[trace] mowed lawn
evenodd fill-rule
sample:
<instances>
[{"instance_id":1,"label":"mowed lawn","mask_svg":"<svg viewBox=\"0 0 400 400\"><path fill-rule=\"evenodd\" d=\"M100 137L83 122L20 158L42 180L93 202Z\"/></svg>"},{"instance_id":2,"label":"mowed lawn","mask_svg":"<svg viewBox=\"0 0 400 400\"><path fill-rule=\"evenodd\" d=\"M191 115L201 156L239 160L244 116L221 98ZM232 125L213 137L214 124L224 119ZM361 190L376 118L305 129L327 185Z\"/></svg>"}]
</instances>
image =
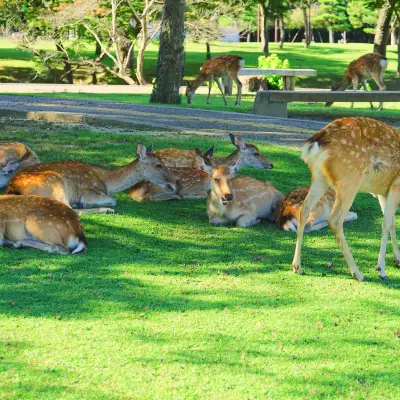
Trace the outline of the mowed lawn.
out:
<instances>
[{"instance_id":1,"label":"mowed lawn","mask_svg":"<svg viewBox=\"0 0 400 400\"><path fill-rule=\"evenodd\" d=\"M134 203L125 192L117 196L117 215L86 215L82 219L89 244L88 253L76 256L55 256L32 250L0 249L0 398L16 399L281 399L296 398L319 399L396 399L400 398L399 354L400 318L399 303L400 271L394 267L391 254L387 256L389 282L380 282L375 269L379 247L381 217L377 201L369 195L359 195L353 207L360 219L346 226L346 235L361 270L369 280L363 284L351 279L343 258L329 230L306 235L303 257L306 276L293 275L290 266L295 244L295 234L281 231L268 222L252 228L215 227L208 224L205 201L175 201L160 203ZM169 147L206 149L215 143L218 156L234 150L228 139L184 136L151 136L145 133L115 134L77 130L49 130L39 124L35 132L9 127L0 136L3 141L18 140L32 146L44 162L61 158L78 159L113 168L126 164L135 157L136 143L140 140L159 149ZM298 152L281 147L259 144L260 148L276 166L271 172L249 169L242 172L270 181L284 192L309 182L309 173Z\"/></svg>"}]
</instances>

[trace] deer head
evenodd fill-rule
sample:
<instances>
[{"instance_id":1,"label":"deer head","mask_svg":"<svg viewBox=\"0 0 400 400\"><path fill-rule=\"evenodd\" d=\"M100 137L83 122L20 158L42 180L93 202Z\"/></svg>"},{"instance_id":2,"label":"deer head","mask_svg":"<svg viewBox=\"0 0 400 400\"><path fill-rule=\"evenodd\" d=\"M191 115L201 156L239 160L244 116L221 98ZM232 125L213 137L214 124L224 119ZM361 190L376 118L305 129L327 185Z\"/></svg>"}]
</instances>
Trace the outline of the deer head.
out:
<instances>
[{"instance_id":1,"label":"deer head","mask_svg":"<svg viewBox=\"0 0 400 400\"><path fill-rule=\"evenodd\" d=\"M273 168L273 164L269 160L268 158L261 154L257 146L250 144L246 144L243 138L230 134L230 137L233 144L240 152L240 156L235 166L239 169L243 166L251 166L255 168L261 168L269 170Z\"/></svg>"},{"instance_id":2,"label":"deer head","mask_svg":"<svg viewBox=\"0 0 400 400\"><path fill-rule=\"evenodd\" d=\"M209 174L211 173L212 167L211 157L212 157L214 150L214 146L213 146L203 154L197 147L195 150L195 156L198 169L199 169Z\"/></svg>"},{"instance_id":3,"label":"deer head","mask_svg":"<svg viewBox=\"0 0 400 400\"><path fill-rule=\"evenodd\" d=\"M193 100L195 94L194 83L195 82L187 82L186 90L185 95L186 95L188 104L191 104Z\"/></svg>"},{"instance_id":4,"label":"deer head","mask_svg":"<svg viewBox=\"0 0 400 400\"><path fill-rule=\"evenodd\" d=\"M148 180L155 185L165 188L169 192L174 192L177 188L177 180L176 178L156 154L150 151L141 143L139 143L136 150L138 161L137 167L139 172L144 179Z\"/></svg>"},{"instance_id":5,"label":"deer head","mask_svg":"<svg viewBox=\"0 0 400 400\"><path fill-rule=\"evenodd\" d=\"M237 171L236 163L232 161L229 165L225 166L217 166L212 168L211 175L211 188L213 195L220 199L220 203L225 207L229 202L233 200L232 181L234 175Z\"/></svg>"},{"instance_id":6,"label":"deer head","mask_svg":"<svg viewBox=\"0 0 400 400\"><path fill-rule=\"evenodd\" d=\"M337 91L339 89L339 85L340 84L336 83L332 85L331 90L332 91ZM331 106L334 102L326 102L325 105L325 107L327 107Z\"/></svg>"}]
</instances>

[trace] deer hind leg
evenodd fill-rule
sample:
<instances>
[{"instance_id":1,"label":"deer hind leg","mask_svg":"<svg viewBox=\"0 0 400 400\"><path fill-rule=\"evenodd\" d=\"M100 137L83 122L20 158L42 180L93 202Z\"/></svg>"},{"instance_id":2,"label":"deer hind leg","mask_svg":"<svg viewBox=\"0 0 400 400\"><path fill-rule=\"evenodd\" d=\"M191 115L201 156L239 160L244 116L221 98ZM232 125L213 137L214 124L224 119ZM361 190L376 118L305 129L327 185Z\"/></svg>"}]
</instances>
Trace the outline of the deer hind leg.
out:
<instances>
[{"instance_id":1,"label":"deer hind leg","mask_svg":"<svg viewBox=\"0 0 400 400\"><path fill-rule=\"evenodd\" d=\"M211 93L212 87L212 86L214 79L213 75L211 75L209 79L209 89L207 98L206 103L206 104L210 104L210 101L209 101Z\"/></svg>"},{"instance_id":2,"label":"deer hind leg","mask_svg":"<svg viewBox=\"0 0 400 400\"><path fill-rule=\"evenodd\" d=\"M215 77L215 82L216 80L219 89L223 97L225 105L227 105L227 101L225 95L222 85L221 80L221 78L219 78Z\"/></svg>"},{"instance_id":3,"label":"deer hind leg","mask_svg":"<svg viewBox=\"0 0 400 400\"><path fill-rule=\"evenodd\" d=\"M368 92L368 88L367 83L364 79L362 82L363 87L365 92ZM374 107L373 106L373 104L374 103L370 102L371 111Z\"/></svg>"},{"instance_id":4,"label":"deer hind leg","mask_svg":"<svg viewBox=\"0 0 400 400\"><path fill-rule=\"evenodd\" d=\"M352 81L353 90L356 92L358 90L358 86L359 82L357 77L355 77ZM353 108L354 104L354 102L352 102L350 108Z\"/></svg>"},{"instance_id":5,"label":"deer hind leg","mask_svg":"<svg viewBox=\"0 0 400 400\"><path fill-rule=\"evenodd\" d=\"M240 105L241 103L242 90L242 86L243 86L240 80L239 80L237 75L230 74L231 77L235 82L237 86L238 92L237 91L237 96L236 100L235 105Z\"/></svg>"},{"instance_id":6,"label":"deer hind leg","mask_svg":"<svg viewBox=\"0 0 400 400\"><path fill-rule=\"evenodd\" d=\"M297 229L297 236L296 247L293 262L292 261L293 272L302 274L304 273L301 267L301 249L305 226L310 213L315 206L328 189L328 183L322 175L317 175L319 176L315 177L308 194L304 201L299 213L299 219Z\"/></svg>"},{"instance_id":7,"label":"deer hind leg","mask_svg":"<svg viewBox=\"0 0 400 400\"><path fill-rule=\"evenodd\" d=\"M386 90L386 86L383 81L383 76L384 72L383 70L379 73L375 72L371 72L371 76L374 80L378 86L380 91L384 91ZM383 101L381 101L379 106L378 111L382 110L383 106Z\"/></svg>"}]
</instances>

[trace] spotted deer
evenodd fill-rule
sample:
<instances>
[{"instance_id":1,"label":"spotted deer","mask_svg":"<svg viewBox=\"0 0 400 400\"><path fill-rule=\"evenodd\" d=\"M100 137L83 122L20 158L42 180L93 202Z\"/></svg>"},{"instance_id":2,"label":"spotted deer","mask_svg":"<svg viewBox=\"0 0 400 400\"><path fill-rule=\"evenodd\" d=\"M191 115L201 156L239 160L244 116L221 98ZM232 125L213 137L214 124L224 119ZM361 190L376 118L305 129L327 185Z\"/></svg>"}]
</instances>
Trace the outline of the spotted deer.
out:
<instances>
[{"instance_id":1,"label":"spotted deer","mask_svg":"<svg viewBox=\"0 0 400 400\"><path fill-rule=\"evenodd\" d=\"M234 165L239 169L245 166L251 166L255 168L271 169L273 165L260 151L257 146L250 144L246 144L242 138L231 134L230 137L232 142L237 149L232 153L226 157L213 157L214 146L210 148L207 152L201 154L200 150L196 149L193 155L192 151L173 149L160 150L155 152L170 168L173 174L178 178L179 182L177 189L175 193L168 193L162 188L156 187L147 181L140 182L130 189L130 195L133 200L140 201L161 201L173 199L196 199L207 198L207 193L210 188L211 179L209 174L212 166ZM185 167L174 167L177 165L185 165Z\"/></svg>"},{"instance_id":2,"label":"spotted deer","mask_svg":"<svg viewBox=\"0 0 400 400\"><path fill-rule=\"evenodd\" d=\"M368 53L353 61L349 64L344 77L340 83L332 86L332 91L343 91L352 85L354 91L357 91L359 83L361 83L365 91L368 91L367 80L371 78L375 81L381 91L387 90L383 81L383 77L388 65L388 61L387 58L377 53ZM327 107L331 106L334 102L326 102L325 106ZM379 111L383 108L383 102L380 102ZM355 103L351 102L351 109ZM370 101L371 109L373 109L373 105Z\"/></svg>"},{"instance_id":3,"label":"spotted deer","mask_svg":"<svg viewBox=\"0 0 400 400\"><path fill-rule=\"evenodd\" d=\"M298 225L300 211L304 201L309 191L309 187L301 187L291 190L283 201L277 214L276 223L281 230L284 230L296 232ZM310 213L304 228L304 232L310 232L319 230L328 226L328 219L335 201L335 192L332 190L327 190ZM346 216L344 222L352 221L357 219L357 214L349 211Z\"/></svg>"},{"instance_id":4,"label":"spotted deer","mask_svg":"<svg viewBox=\"0 0 400 400\"><path fill-rule=\"evenodd\" d=\"M211 191L207 203L207 211L210 223L216 225L221 225L234 223L240 227L249 227L261 222L261 219L266 219L275 220L277 210L284 197L283 194L267 181L261 181L248 176L242 175L235 176L236 168L232 163L227 166L219 167L221 166L214 167L211 172Z\"/></svg>"},{"instance_id":5,"label":"spotted deer","mask_svg":"<svg viewBox=\"0 0 400 400\"><path fill-rule=\"evenodd\" d=\"M27 146L21 143L15 142L10 142L6 143L0 143L0 188L5 188L12 177L20 170L28 166L34 165L39 163L40 161L37 155Z\"/></svg>"},{"instance_id":6,"label":"spotted deer","mask_svg":"<svg viewBox=\"0 0 400 400\"><path fill-rule=\"evenodd\" d=\"M171 193L176 190L176 179L171 172L156 154L149 152L143 144L139 143L136 150L138 158L129 164L119 169L110 170L95 166L79 161L64 161L44 163L25 168L11 179L6 190L6 194L32 195L46 196L57 200L74 208L101 207L97 209L80 209L78 214L99 212L114 213L113 209L108 208L116 205L116 200L109 195L125 190L143 179L147 179L156 185L162 186Z\"/></svg>"},{"instance_id":7,"label":"spotted deer","mask_svg":"<svg viewBox=\"0 0 400 400\"><path fill-rule=\"evenodd\" d=\"M312 184L300 212L296 248L292 265L294 272L303 273L301 266L301 250L304 228L310 212L330 186L335 192L335 202L331 213L328 219L328 223L344 256L353 276L361 281L365 279L358 269L346 241L343 231L343 222L358 192L377 194L383 214L382 235L377 267L378 274L383 279L387 279L385 268L385 255L389 231L392 239L394 257L396 264L400 267L400 252L396 237L395 220L395 213L400 201L400 132L384 123L368 118L341 118L333 122L317 133L307 141L303 149L302 157L311 170L312 174Z\"/></svg>"},{"instance_id":8,"label":"spotted deer","mask_svg":"<svg viewBox=\"0 0 400 400\"><path fill-rule=\"evenodd\" d=\"M78 215L68 206L56 200L45 197L35 196L26 196L2 195L0 198L0 245L13 248L33 248L51 253L62 254L75 254L87 252L87 244Z\"/></svg>"},{"instance_id":9,"label":"spotted deer","mask_svg":"<svg viewBox=\"0 0 400 400\"><path fill-rule=\"evenodd\" d=\"M187 82L186 95L188 103L191 104L193 100L196 91L205 81L209 81L209 90L206 104L209 104L210 95L213 82L215 80L223 97L225 105L227 105L227 101L224 92L220 78L228 76L234 80L238 89L235 105L241 105L242 85L238 77L240 69L244 66L244 61L242 57L234 55L225 54L212 58L211 60L207 60L203 65L199 74L193 82Z\"/></svg>"}]
</instances>

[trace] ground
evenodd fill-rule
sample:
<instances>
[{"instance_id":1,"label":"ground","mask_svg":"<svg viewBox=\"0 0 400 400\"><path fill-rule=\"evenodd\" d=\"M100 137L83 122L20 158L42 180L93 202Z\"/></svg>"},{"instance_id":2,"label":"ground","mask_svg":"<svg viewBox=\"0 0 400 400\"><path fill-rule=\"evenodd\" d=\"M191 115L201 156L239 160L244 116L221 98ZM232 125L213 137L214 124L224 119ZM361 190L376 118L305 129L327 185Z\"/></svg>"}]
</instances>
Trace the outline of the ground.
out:
<instances>
[{"instance_id":1,"label":"ground","mask_svg":"<svg viewBox=\"0 0 400 400\"><path fill-rule=\"evenodd\" d=\"M204 201L175 201L160 203L134 203L126 193L116 194L118 215L85 215L82 220L89 243L88 254L75 256L57 256L26 250L0 249L0 397L14 399L143 399L280 399L295 398L320 399L395 399L400 397L398 346L400 341L399 308L400 270L395 268L390 253L387 258L390 282L380 282L375 269L379 245L381 217L377 201L369 195L358 195L353 207L360 219L346 226L346 236L361 270L370 281L363 283L355 282L350 276L332 235L326 230L306 236L304 258L305 276L293 275L290 267L295 241L293 233L279 231L269 222L252 228L215 227L208 224ZM135 147L138 140L157 147L206 148L215 143L218 156L229 153L234 149L227 138L183 135L159 129L131 127L129 132L93 131L83 127L55 127L46 123L12 123L2 120L1 140L18 140L32 146L45 162L62 158L79 159L112 168L123 165L135 157ZM256 141L276 167L271 171L248 169L243 172L270 181L285 193L296 186L309 184L309 173L297 151Z\"/></svg>"}]
</instances>

